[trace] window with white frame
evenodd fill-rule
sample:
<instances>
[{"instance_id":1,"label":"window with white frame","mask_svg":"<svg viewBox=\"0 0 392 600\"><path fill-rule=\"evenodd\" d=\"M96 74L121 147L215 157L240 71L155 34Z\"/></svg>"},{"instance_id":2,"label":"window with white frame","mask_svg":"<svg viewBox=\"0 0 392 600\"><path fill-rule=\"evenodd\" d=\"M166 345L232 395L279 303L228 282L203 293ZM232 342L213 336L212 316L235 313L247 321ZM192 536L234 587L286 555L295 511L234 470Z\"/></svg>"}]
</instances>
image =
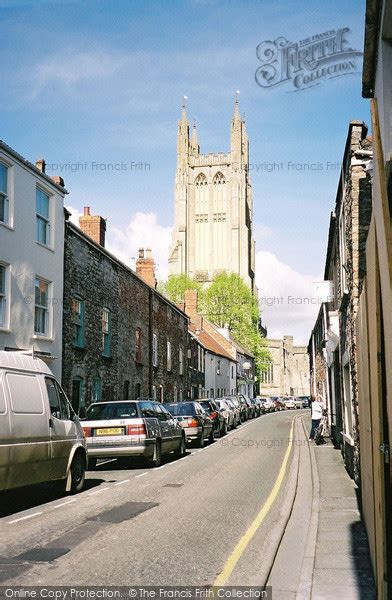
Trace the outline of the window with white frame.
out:
<instances>
[{"instance_id":1,"label":"window with white frame","mask_svg":"<svg viewBox=\"0 0 392 600\"><path fill-rule=\"evenodd\" d=\"M171 371L172 367L171 346L171 342L169 341L167 341L167 370L170 371Z\"/></svg>"},{"instance_id":2,"label":"window with white frame","mask_svg":"<svg viewBox=\"0 0 392 600\"><path fill-rule=\"evenodd\" d=\"M4 329L7 325L7 312L8 308L7 295L7 266L3 264L0 264L0 327Z\"/></svg>"},{"instance_id":3,"label":"window with white frame","mask_svg":"<svg viewBox=\"0 0 392 600\"><path fill-rule=\"evenodd\" d=\"M9 223L9 210L8 187L8 168L4 163L0 162L0 222L7 224Z\"/></svg>"},{"instance_id":4,"label":"window with white frame","mask_svg":"<svg viewBox=\"0 0 392 600\"><path fill-rule=\"evenodd\" d=\"M41 188L37 187L36 190L36 240L41 243L48 246L50 245L50 199L49 195L44 192Z\"/></svg>"},{"instance_id":5,"label":"window with white frame","mask_svg":"<svg viewBox=\"0 0 392 600\"><path fill-rule=\"evenodd\" d=\"M49 336L49 282L36 276L35 281L35 308L34 331L35 335L45 336Z\"/></svg>"},{"instance_id":6,"label":"window with white frame","mask_svg":"<svg viewBox=\"0 0 392 600\"><path fill-rule=\"evenodd\" d=\"M183 350L181 347L179 350L179 374L182 375L184 374L184 355Z\"/></svg>"},{"instance_id":7,"label":"window with white frame","mask_svg":"<svg viewBox=\"0 0 392 600\"><path fill-rule=\"evenodd\" d=\"M153 335L152 342L152 359L153 367L157 367L158 365L158 338L157 334L154 333Z\"/></svg>"}]
</instances>

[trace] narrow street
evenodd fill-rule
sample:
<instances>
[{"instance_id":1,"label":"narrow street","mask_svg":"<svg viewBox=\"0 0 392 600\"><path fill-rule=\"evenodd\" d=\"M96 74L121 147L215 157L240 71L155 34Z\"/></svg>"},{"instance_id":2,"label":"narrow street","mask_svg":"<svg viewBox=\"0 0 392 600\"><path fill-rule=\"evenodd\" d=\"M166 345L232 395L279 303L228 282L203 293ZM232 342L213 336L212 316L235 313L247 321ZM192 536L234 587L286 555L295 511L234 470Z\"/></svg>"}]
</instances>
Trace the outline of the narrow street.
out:
<instances>
[{"instance_id":1,"label":"narrow street","mask_svg":"<svg viewBox=\"0 0 392 600\"><path fill-rule=\"evenodd\" d=\"M293 442L286 469L282 471L291 433L299 416L308 413L303 410L268 414L246 423L203 449L189 449L183 459L168 458L159 469L149 469L140 464L120 467L115 460L99 464L96 470L88 472L85 491L75 496L61 497L51 485L4 493L1 499L0 539L1 543L0 578L8 584L29 585L133 585L212 585L220 575L220 584L247 585L260 585L262 574L271 558L271 536L275 536L286 494L286 484L296 450ZM234 569L227 577L226 561L263 507L264 511L255 532L241 552L234 552ZM274 487L277 499L270 496ZM280 473L282 482L275 486Z\"/></svg>"}]
</instances>

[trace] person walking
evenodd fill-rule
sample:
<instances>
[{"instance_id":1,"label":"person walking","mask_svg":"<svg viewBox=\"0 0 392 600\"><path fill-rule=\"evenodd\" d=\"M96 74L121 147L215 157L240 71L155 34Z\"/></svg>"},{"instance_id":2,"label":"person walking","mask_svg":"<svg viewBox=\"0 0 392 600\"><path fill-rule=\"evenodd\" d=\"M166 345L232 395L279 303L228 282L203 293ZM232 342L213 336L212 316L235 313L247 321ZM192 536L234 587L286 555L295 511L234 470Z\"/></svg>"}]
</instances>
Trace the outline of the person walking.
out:
<instances>
[{"instance_id":1,"label":"person walking","mask_svg":"<svg viewBox=\"0 0 392 600\"><path fill-rule=\"evenodd\" d=\"M314 441L316 431L320 424L323 414L323 403L320 395L316 398L312 397L311 410L311 417L312 423L309 437L309 441Z\"/></svg>"}]
</instances>

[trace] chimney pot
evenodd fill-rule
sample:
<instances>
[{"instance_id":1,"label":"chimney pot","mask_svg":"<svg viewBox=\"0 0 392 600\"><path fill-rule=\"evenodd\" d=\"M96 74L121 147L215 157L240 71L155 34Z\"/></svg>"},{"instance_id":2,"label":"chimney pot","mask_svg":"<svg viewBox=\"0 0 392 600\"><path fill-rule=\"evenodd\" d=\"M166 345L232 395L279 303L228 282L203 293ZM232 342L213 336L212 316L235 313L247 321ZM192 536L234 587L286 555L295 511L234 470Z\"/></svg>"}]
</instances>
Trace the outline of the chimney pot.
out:
<instances>
[{"instance_id":1,"label":"chimney pot","mask_svg":"<svg viewBox=\"0 0 392 600\"><path fill-rule=\"evenodd\" d=\"M144 248L139 248L138 252L139 256L140 259L144 259Z\"/></svg>"},{"instance_id":2,"label":"chimney pot","mask_svg":"<svg viewBox=\"0 0 392 600\"><path fill-rule=\"evenodd\" d=\"M38 159L35 163L36 168L43 173L45 173L45 170L46 164L44 159Z\"/></svg>"},{"instance_id":3,"label":"chimney pot","mask_svg":"<svg viewBox=\"0 0 392 600\"><path fill-rule=\"evenodd\" d=\"M85 206L84 209L84 213L82 213L86 216L90 215L90 208L89 206Z\"/></svg>"}]
</instances>

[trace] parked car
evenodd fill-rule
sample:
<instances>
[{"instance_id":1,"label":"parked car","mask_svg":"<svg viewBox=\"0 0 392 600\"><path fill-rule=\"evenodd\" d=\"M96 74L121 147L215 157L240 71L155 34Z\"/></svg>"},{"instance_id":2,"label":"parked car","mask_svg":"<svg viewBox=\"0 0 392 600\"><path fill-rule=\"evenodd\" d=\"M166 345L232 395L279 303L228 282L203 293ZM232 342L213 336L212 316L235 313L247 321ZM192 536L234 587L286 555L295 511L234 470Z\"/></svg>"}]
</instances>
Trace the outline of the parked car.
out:
<instances>
[{"instance_id":1,"label":"parked car","mask_svg":"<svg viewBox=\"0 0 392 600\"><path fill-rule=\"evenodd\" d=\"M260 408L260 406L257 398L252 398L250 400L253 407L253 417L259 417L261 413Z\"/></svg>"},{"instance_id":2,"label":"parked car","mask_svg":"<svg viewBox=\"0 0 392 600\"><path fill-rule=\"evenodd\" d=\"M226 434L227 432L226 420L223 414L219 409L215 401L211 399L198 399L198 402L213 421L214 425L214 433L221 436Z\"/></svg>"},{"instance_id":3,"label":"parked car","mask_svg":"<svg viewBox=\"0 0 392 600\"><path fill-rule=\"evenodd\" d=\"M248 397L243 394L238 394L238 397L240 401L242 400L244 404L246 417L245 420L252 418L253 412L253 407Z\"/></svg>"},{"instance_id":4,"label":"parked car","mask_svg":"<svg viewBox=\"0 0 392 600\"><path fill-rule=\"evenodd\" d=\"M280 397L271 397L271 401L274 403L275 411L278 411L285 410L285 405L283 401Z\"/></svg>"},{"instance_id":5,"label":"parked car","mask_svg":"<svg viewBox=\"0 0 392 600\"><path fill-rule=\"evenodd\" d=\"M203 409L201 405L195 401L186 401L188 402L169 403L165 405L166 407L184 430L185 432L187 442L196 442L198 447L204 447L205 441L208 440L212 443L215 439L214 430L214 425L213 421Z\"/></svg>"},{"instance_id":6,"label":"parked car","mask_svg":"<svg viewBox=\"0 0 392 600\"><path fill-rule=\"evenodd\" d=\"M215 401L220 411L223 415L225 419L226 425L226 431L235 428L235 420L234 411L229 405L225 398L217 398Z\"/></svg>"},{"instance_id":7,"label":"parked car","mask_svg":"<svg viewBox=\"0 0 392 600\"><path fill-rule=\"evenodd\" d=\"M285 397L283 400L287 409L294 409L296 408L295 404L295 400L293 396L288 396L290 397Z\"/></svg>"},{"instance_id":8,"label":"parked car","mask_svg":"<svg viewBox=\"0 0 392 600\"><path fill-rule=\"evenodd\" d=\"M234 413L234 427L236 427L241 424L241 411L240 404L238 400L235 396L230 396L224 398L227 403Z\"/></svg>"},{"instance_id":9,"label":"parked car","mask_svg":"<svg viewBox=\"0 0 392 600\"><path fill-rule=\"evenodd\" d=\"M303 406L303 402L301 398L294 398L294 402L296 410L297 409L301 409Z\"/></svg>"},{"instance_id":10,"label":"parked car","mask_svg":"<svg viewBox=\"0 0 392 600\"><path fill-rule=\"evenodd\" d=\"M61 481L66 492L77 493L83 489L87 461L86 444L81 426L64 392L45 363L38 358L19 352L0 351L0 491L52 481Z\"/></svg>"},{"instance_id":11,"label":"parked car","mask_svg":"<svg viewBox=\"0 0 392 600\"><path fill-rule=\"evenodd\" d=\"M302 396L298 397L299 398L297 399L302 401L302 408L309 408L311 403L310 398L309 396Z\"/></svg>"},{"instance_id":12,"label":"parked car","mask_svg":"<svg viewBox=\"0 0 392 600\"><path fill-rule=\"evenodd\" d=\"M265 407L263 402L261 398L260 397L256 397L255 400L259 408L259 413L260 415L265 413Z\"/></svg>"},{"instance_id":13,"label":"parked car","mask_svg":"<svg viewBox=\"0 0 392 600\"><path fill-rule=\"evenodd\" d=\"M241 422L245 422L249 418L248 414L249 412L249 408L244 396L240 394L236 396L239 403L240 409L240 414Z\"/></svg>"},{"instance_id":14,"label":"parked car","mask_svg":"<svg viewBox=\"0 0 392 600\"><path fill-rule=\"evenodd\" d=\"M82 424L86 439L88 451L89 467L94 468L98 458L104 458L145 457L153 467L159 467L163 456L172 452L181 457L186 452L186 439L182 428L172 416L167 407L158 402L151 400L100 402L91 404L87 410L86 417L82 420Z\"/></svg>"},{"instance_id":15,"label":"parked car","mask_svg":"<svg viewBox=\"0 0 392 600\"><path fill-rule=\"evenodd\" d=\"M275 403L269 398L262 398L260 399L263 405L265 413L275 412Z\"/></svg>"}]
</instances>

